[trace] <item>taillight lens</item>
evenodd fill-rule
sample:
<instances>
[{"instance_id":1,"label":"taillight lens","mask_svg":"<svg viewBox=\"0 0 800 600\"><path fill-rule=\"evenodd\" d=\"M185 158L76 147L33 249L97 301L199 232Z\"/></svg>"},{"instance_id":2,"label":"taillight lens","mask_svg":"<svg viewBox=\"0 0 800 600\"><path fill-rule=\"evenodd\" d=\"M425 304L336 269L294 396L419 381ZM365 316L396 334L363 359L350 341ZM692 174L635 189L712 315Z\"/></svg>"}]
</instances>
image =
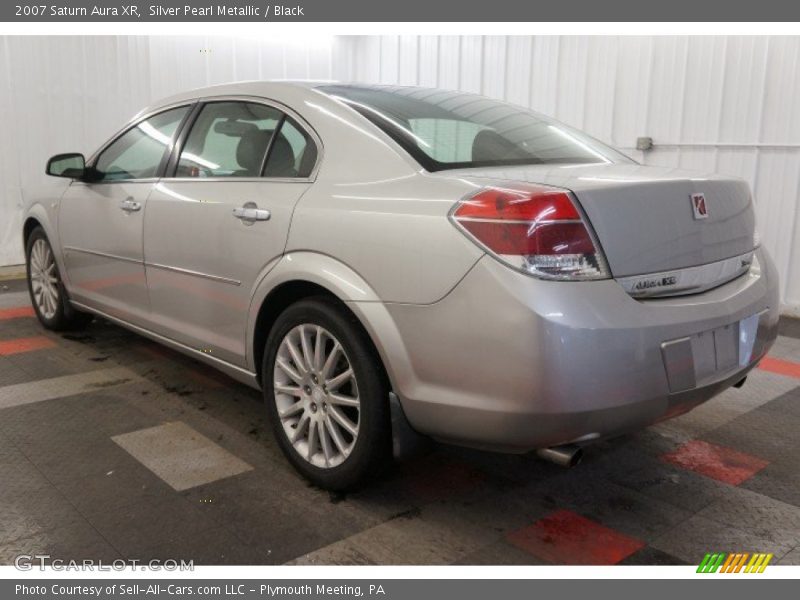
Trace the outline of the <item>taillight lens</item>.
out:
<instances>
[{"instance_id":1,"label":"taillight lens","mask_svg":"<svg viewBox=\"0 0 800 600\"><path fill-rule=\"evenodd\" d=\"M567 190L539 185L516 189L486 188L458 202L450 216L457 226L502 261L517 269L542 278L565 280L582 280L606 278L610 276L605 260Z\"/></svg>"}]
</instances>

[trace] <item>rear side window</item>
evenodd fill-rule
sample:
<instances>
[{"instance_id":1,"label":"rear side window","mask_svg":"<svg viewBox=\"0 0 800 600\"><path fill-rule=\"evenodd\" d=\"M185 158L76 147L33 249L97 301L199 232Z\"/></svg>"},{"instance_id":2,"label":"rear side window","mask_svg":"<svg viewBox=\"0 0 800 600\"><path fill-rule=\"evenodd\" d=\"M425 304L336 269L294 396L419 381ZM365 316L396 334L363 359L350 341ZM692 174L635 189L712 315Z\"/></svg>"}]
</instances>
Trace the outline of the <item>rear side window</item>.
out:
<instances>
[{"instance_id":1,"label":"rear side window","mask_svg":"<svg viewBox=\"0 0 800 600\"><path fill-rule=\"evenodd\" d=\"M182 149L177 167L176 177L259 177L272 136L283 120L283 112L262 104L238 102L217 102L205 105L198 116Z\"/></svg>"},{"instance_id":2,"label":"rear side window","mask_svg":"<svg viewBox=\"0 0 800 600\"><path fill-rule=\"evenodd\" d=\"M317 154L316 146L313 140L292 118L287 116L282 125L270 151L264 175L270 177L300 177L305 178L310 176L316 162Z\"/></svg>"},{"instance_id":3,"label":"rear side window","mask_svg":"<svg viewBox=\"0 0 800 600\"><path fill-rule=\"evenodd\" d=\"M470 162L473 157L472 146L477 135L486 128L480 125L466 121L447 119L438 119L422 118L420 119L411 119L409 123L411 130L419 139L428 141L428 153L434 160L444 163Z\"/></svg>"},{"instance_id":4,"label":"rear side window","mask_svg":"<svg viewBox=\"0 0 800 600\"><path fill-rule=\"evenodd\" d=\"M160 165L171 145L176 131L190 107L179 107L158 114L139 123L121 135L101 152L94 166L94 181L112 181L151 178L157 176Z\"/></svg>"},{"instance_id":5,"label":"rear side window","mask_svg":"<svg viewBox=\"0 0 800 600\"><path fill-rule=\"evenodd\" d=\"M321 91L349 105L389 135L428 171L470 167L539 164L582 164L620 162L632 162L627 157L595 140L560 123L522 108L474 94L423 88L392 86L329 85L320 87Z\"/></svg>"},{"instance_id":6,"label":"rear side window","mask_svg":"<svg viewBox=\"0 0 800 600\"><path fill-rule=\"evenodd\" d=\"M317 156L316 145L308 133L293 119L277 109L263 104L240 102L214 102L205 105L196 119L180 153L175 176L199 178L228 177L265 177L286 178L309 177L315 165Z\"/></svg>"}]
</instances>

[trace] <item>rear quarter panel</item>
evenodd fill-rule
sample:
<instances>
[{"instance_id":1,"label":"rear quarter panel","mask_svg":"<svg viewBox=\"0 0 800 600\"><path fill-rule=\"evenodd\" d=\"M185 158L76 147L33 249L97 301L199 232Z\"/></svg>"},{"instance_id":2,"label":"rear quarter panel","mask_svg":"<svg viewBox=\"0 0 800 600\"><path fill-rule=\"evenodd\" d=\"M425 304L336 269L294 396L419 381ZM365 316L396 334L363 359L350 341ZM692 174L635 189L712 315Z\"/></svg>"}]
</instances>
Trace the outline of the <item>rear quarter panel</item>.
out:
<instances>
[{"instance_id":1,"label":"rear quarter panel","mask_svg":"<svg viewBox=\"0 0 800 600\"><path fill-rule=\"evenodd\" d=\"M483 253L450 223L447 216L454 203L474 188L465 182L431 177L419 173L384 181L371 181L365 168L362 179L341 180L321 172L317 182L301 200L296 209L286 251L306 250L331 256L348 266L367 282L382 302L429 304L442 298L456 285Z\"/></svg>"},{"instance_id":2,"label":"rear quarter panel","mask_svg":"<svg viewBox=\"0 0 800 600\"><path fill-rule=\"evenodd\" d=\"M378 128L352 109L319 92L306 90L305 94L282 98L307 120L319 136L324 147L316 180L297 205L292 221L286 252L309 251L329 256L344 264L366 282L382 302L423 303L436 302L451 290L483 253L452 226L446 217L453 204L476 186L460 178L431 177L404 151Z\"/></svg>"}]
</instances>

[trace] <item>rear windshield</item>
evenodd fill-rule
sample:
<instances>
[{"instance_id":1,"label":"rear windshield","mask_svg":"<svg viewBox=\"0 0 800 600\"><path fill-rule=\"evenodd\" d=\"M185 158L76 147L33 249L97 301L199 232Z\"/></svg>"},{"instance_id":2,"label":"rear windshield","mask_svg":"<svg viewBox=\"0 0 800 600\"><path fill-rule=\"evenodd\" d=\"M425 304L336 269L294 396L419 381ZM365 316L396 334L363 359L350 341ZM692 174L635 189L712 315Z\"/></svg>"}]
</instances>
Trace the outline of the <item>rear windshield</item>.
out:
<instances>
[{"instance_id":1,"label":"rear windshield","mask_svg":"<svg viewBox=\"0 0 800 600\"><path fill-rule=\"evenodd\" d=\"M579 132L528 110L478 95L433 89L408 87L329 85L320 88L323 92L348 104L392 137L428 171L458 168L490 166L552 164L586 164L631 161L627 157Z\"/></svg>"}]
</instances>

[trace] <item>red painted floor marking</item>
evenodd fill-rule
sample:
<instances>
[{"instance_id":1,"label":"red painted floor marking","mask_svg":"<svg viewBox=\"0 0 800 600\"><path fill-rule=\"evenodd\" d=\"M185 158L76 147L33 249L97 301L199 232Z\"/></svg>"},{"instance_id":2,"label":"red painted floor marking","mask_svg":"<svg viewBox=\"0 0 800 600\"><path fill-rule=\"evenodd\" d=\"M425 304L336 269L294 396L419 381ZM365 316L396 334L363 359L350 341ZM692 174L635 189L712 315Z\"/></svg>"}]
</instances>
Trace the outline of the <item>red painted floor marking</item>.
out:
<instances>
[{"instance_id":1,"label":"red painted floor marking","mask_svg":"<svg viewBox=\"0 0 800 600\"><path fill-rule=\"evenodd\" d=\"M763 370L791 377L800 378L800 364L795 362L774 358L767 356L760 360L758 367Z\"/></svg>"},{"instance_id":2,"label":"red painted floor marking","mask_svg":"<svg viewBox=\"0 0 800 600\"><path fill-rule=\"evenodd\" d=\"M21 338L3 341L0 341L0 356L6 356L33 351L38 350L52 348L56 346L55 342L43 336L36 336L38 337Z\"/></svg>"},{"instance_id":3,"label":"red painted floor marking","mask_svg":"<svg viewBox=\"0 0 800 600\"><path fill-rule=\"evenodd\" d=\"M526 527L507 534L507 540L515 546L539 558L555 564L584 565L611 565L616 564L637 551L645 547L645 543L602 525L573 512L561 509Z\"/></svg>"},{"instance_id":4,"label":"red painted floor marking","mask_svg":"<svg viewBox=\"0 0 800 600\"><path fill-rule=\"evenodd\" d=\"M0 309L0 321L21 318L35 317L34 309L30 306L21 306L19 307L15 307L4 309Z\"/></svg>"},{"instance_id":5,"label":"red painted floor marking","mask_svg":"<svg viewBox=\"0 0 800 600\"><path fill-rule=\"evenodd\" d=\"M698 440L694 440L685 444L674 451L661 456L662 460L680 467L732 485L738 485L752 477L768 465L768 461L739 451Z\"/></svg>"}]
</instances>

